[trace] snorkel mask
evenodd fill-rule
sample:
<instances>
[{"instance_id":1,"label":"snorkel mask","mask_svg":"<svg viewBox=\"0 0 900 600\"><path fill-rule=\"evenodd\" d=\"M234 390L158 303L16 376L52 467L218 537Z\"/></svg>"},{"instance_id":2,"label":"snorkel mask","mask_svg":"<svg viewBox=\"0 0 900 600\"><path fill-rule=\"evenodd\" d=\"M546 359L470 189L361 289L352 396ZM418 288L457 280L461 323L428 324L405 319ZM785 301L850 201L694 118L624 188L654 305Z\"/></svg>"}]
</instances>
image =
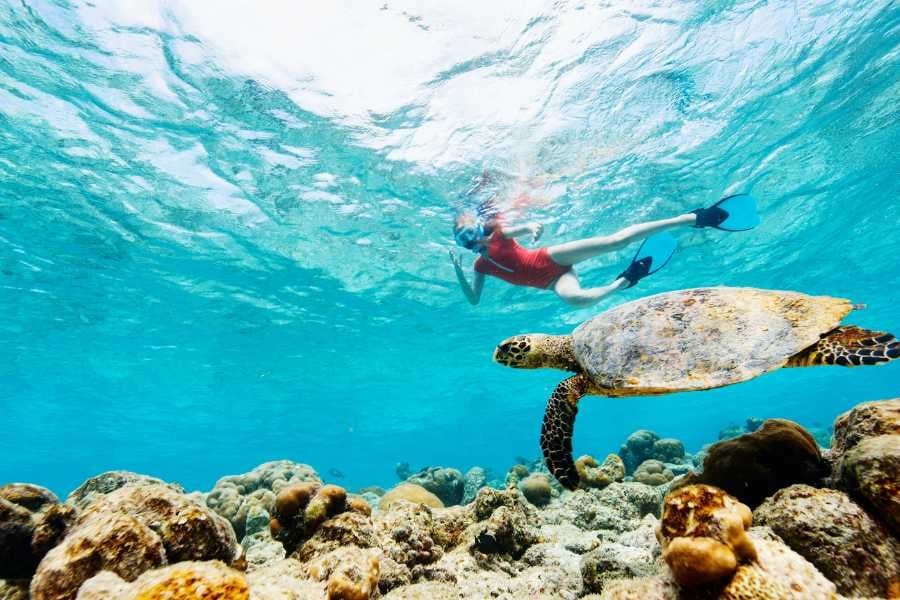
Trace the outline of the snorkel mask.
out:
<instances>
[{"instance_id":1,"label":"snorkel mask","mask_svg":"<svg viewBox=\"0 0 900 600\"><path fill-rule=\"evenodd\" d=\"M455 241L458 245L470 250L475 250L479 241L485 238L485 230L484 226L481 222L477 222L473 225L468 225L461 228L454 234Z\"/></svg>"}]
</instances>

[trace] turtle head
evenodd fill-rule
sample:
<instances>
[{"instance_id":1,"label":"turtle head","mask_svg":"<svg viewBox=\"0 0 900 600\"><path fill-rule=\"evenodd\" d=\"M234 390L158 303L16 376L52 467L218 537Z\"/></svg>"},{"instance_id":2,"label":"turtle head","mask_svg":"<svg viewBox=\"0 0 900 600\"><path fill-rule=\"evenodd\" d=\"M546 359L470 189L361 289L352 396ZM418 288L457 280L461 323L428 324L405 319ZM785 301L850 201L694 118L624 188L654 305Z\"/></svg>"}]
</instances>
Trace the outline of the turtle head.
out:
<instances>
[{"instance_id":1,"label":"turtle head","mask_svg":"<svg viewBox=\"0 0 900 600\"><path fill-rule=\"evenodd\" d=\"M554 368L576 372L581 370L575 357L572 347L572 337L568 335L559 336L542 334L525 334L511 337L500 343L496 348L493 355L494 361L502 365L514 368Z\"/></svg>"}]
</instances>

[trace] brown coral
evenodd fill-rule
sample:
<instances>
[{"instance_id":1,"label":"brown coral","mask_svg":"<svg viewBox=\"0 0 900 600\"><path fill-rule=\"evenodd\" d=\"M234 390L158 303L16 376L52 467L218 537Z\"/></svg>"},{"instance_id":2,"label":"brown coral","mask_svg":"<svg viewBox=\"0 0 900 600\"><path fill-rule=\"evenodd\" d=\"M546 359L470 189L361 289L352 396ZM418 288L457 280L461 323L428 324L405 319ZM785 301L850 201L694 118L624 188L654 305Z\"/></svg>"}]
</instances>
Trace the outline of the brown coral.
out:
<instances>
[{"instance_id":1,"label":"brown coral","mask_svg":"<svg viewBox=\"0 0 900 600\"><path fill-rule=\"evenodd\" d=\"M74 509L61 504L53 493L42 487L29 484L9 484L0 487L0 578L28 578L33 574L39 562L48 551L59 542L74 519Z\"/></svg>"},{"instance_id":2,"label":"brown coral","mask_svg":"<svg viewBox=\"0 0 900 600\"><path fill-rule=\"evenodd\" d=\"M322 487L311 499L305 509L304 514L304 518L307 528L315 529L327 519L345 511L347 506L347 493L345 489L335 485L330 484Z\"/></svg>"},{"instance_id":3,"label":"brown coral","mask_svg":"<svg viewBox=\"0 0 900 600\"><path fill-rule=\"evenodd\" d=\"M305 482L285 487L277 494L274 507L276 513L281 517L287 519L293 518L302 513L314 495L321 487L318 483L310 482Z\"/></svg>"},{"instance_id":4,"label":"brown coral","mask_svg":"<svg viewBox=\"0 0 900 600\"><path fill-rule=\"evenodd\" d=\"M694 485L679 489L665 498L659 533L664 557L679 584L687 586L693 586L722 580L731 576L741 561L755 559L756 553L753 545L746 534L753 516L748 508L718 488L704 485Z\"/></svg>"},{"instance_id":5,"label":"brown coral","mask_svg":"<svg viewBox=\"0 0 900 600\"><path fill-rule=\"evenodd\" d=\"M703 464L703 472L687 474L675 487L693 484L706 484L719 487L753 509L776 491L796 483L818 485L827 474L828 468L812 435L795 422L781 419L769 419L756 431L711 445Z\"/></svg>"},{"instance_id":6,"label":"brown coral","mask_svg":"<svg viewBox=\"0 0 900 600\"><path fill-rule=\"evenodd\" d=\"M349 498L345 489L335 485L318 486L314 483L301 483L283 488L278 494L274 507L274 515L270 523L270 530L274 538L282 542L287 553L294 554L304 560L331 550L337 546L349 544L361 547L375 546L375 534L369 517L371 510L360 498Z\"/></svg>"}]
</instances>

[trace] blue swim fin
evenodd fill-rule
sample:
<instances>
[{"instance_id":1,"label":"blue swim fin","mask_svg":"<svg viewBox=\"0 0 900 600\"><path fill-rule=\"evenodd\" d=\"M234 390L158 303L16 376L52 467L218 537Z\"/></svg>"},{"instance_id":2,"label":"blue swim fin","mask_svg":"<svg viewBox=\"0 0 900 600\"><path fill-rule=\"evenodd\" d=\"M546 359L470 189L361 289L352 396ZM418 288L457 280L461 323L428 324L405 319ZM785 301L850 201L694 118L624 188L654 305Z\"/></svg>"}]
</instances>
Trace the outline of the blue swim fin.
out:
<instances>
[{"instance_id":1,"label":"blue swim fin","mask_svg":"<svg viewBox=\"0 0 900 600\"><path fill-rule=\"evenodd\" d=\"M632 287L641 279L658 271L668 263L674 253L678 243L673 236L667 233L661 233L648 238L642 243L629 266L618 277L626 279L629 283L626 289Z\"/></svg>"},{"instance_id":2,"label":"blue swim fin","mask_svg":"<svg viewBox=\"0 0 900 600\"><path fill-rule=\"evenodd\" d=\"M761 221L756 209L756 199L748 194L738 194L723 198L709 208L702 208L691 211L698 216L694 228L712 227L729 232L745 231L755 228Z\"/></svg>"}]
</instances>

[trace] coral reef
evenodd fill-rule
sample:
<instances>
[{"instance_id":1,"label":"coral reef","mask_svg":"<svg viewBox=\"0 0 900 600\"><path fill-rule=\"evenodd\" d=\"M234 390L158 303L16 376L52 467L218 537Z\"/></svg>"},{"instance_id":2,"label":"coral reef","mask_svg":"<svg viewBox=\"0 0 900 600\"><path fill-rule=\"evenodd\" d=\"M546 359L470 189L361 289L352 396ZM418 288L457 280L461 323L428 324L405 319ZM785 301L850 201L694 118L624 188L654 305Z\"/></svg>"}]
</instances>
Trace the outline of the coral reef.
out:
<instances>
[{"instance_id":1,"label":"coral reef","mask_svg":"<svg viewBox=\"0 0 900 600\"><path fill-rule=\"evenodd\" d=\"M387 510L394 504L398 502L403 501L421 504L435 508L443 508L444 506L441 500L436 496L421 486L410 483L401 483L385 493L381 498L379 502L379 508L382 510Z\"/></svg>"},{"instance_id":2,"label":"coral reef","mask_svg":"<svg viewBox=\"0 0 900 600\"><path fill-rule=\"evenodd\" d=\"M732 576L740 562L756 559L756 551L746 534L752 519L748 508L718 488L705 485L691 485L680 489L668 495L665 499L659 533L663 551L663 557L670 568L676 581L682 586L693 586L717 582Z\"/></svg>"},{"instance_id":3,"label":"coral reef","mask_svg":"<svg viewBox=\"0 0 900 600\"><path fill-rule=\"evenodd\" d=\"M314 469L308 465L296 463L284 459L261 464L248 473L223 477L215 485L206 498L206 505L230 521L239 539L248 534L246 523L247 516L255 506L271 515L277 493L286 486L306 482L321 484L321 479Z\"/></svg>"},{"instance_id":4,"label":"coral reef","mask_svg":"<svg viewBox=\"0 0 900 600\"><path fill-rule=\"evenodd\" d=\"M267 463L246 474L221 479L207 496L134 473L110 472L88 480L62 504L46 489L22 484L0 487L0 567L5 577L24 577L0 582L1 600L148 600L152 598L265 600L478 599L578 600L624 599L657 600L837 600L839 592L850 597L900 597L900 545L895 530L897 423L900 401L862 404L837 420L832 465L824 461L814 440L794 423L776 420L748 424L759 429L709 447L701 476L689 473L694 459L677 439L661 439L650 430L635 431L623 447L623 459L612 453L601 465L589 454L576 461L582 487L571 493L555 485L540 462L523 459L506 474L506 481L490 481L484 468L471 468L464 477L456 469L428 468L415 474L399 469L408 479L390 490L363 488L357 496L336 485L324 485L311 467L285 461ZM790 484L799 479L820 481L827 467L842 490ZM721 482L724 488L694 482L698 480ZM235 527L241 531L243 550L236 542ZM759 501L754 515L746 504Z\"/></svg>"},{"instance_id":5,"label":"coral reef","mask_svg":"<svg viewBox=\"0 0 900 600\"><path fill-rule=\"evenodd\" d=\"M839 486L850 492L877 512L893 530L895 535L900 535L900 399L895 399L861 404L838 418L835 423L832 456L834 460L834 476Z\"/></svg>"},{"instance_id":6,"label":"coral reef","mask_svg":"<svg viewBox=\"0 0 900 600\"><path fill-rule=\"evenodd\" d=\"M407 477L406 482L422 487L439 498L445 507L462 503L465 491L465 481L460 471L451 468L437 467L430 467L422 470Z\"/></svg>"},{"instance_id":7,"label":"coral reef","mask_svg":"<svg viewBox=\"0 0 900 600\"><path fill-rule=\"evenodd\" d=\"M846 595L869 597L887 597L891 584L900 581L900 543L878 522L842 492L830 489L819 489L804 485L795 485L777 492L754 511L755 523L768 526L792 549L811 562L836 585L839 592Z\"/></svg>"},{"instance_id":8,"label":"coral reef","mask_svg":"<svg viewBox=\"0 0 900 600\"><path fill-rule=\"evenodd\" d=\"M619 453L624 463L627 473L631 474L644 462L651 459L670 464L690 464L690 457L685 452L683 443L679 440L672 438L660 438L655 432L648 430L639 430L632 433L621 447Z\"/></svg>"},{"instance_id":9,"label":"coral reef","mask_svg":"<svg viewBox=\"0 0 900 600\"><path fill-rule=\"evenodd\" d=\"M632 473L643 461L653 457L652 452L654 443L659 440L659 436L655 432L648 430L638 430L629 435L625 442L621 447L619 453L625 465L627 473Z\"/></svg>"},{"instance_id":10,"label":"coral reef","mask_svg":"<svg viewBox=\"0 0 900 600\"><path fill-rule=\"evenodd\" d=\"M623 480L625 476L625 465L621 458L616 454L609 454L604 461L602 465L598 465L595 459L589 455L584 455L576 460L576 469L579 475L581 484L587 487L598 488L603 488L614 482L619 482Z\"/></svg>"},{"instance_id":11,"label":"coral reef","mask_svg":"<svg viewBox=\"0 0 900 600\"><path fill-rule=\"evenodd\" d=\"M39 565L31 583L31 595L34 600L73 598L83 582L102 570L111 571L127 581L133 580L145 571L171 563L193 560L221 560L231 565L241 560L239 547L229 523L208 509L166 485L149 483L136 486L125 485L107 494L99 494L82 510L62 542L47 553Z\"/></svg>"},{"instance_id":12,"label":"coral reef","mask_svg":"<svg viewBox=\"0 0 900 600\"><path fill-rule=\"evenodd\" d=\"M664 485L673 479L674 475L672 471L666 468L666 465L661 461L654 459L648 459L641 463L634 472L633 477L635 481L649 485L656 486Z\"/></svg>"},{"instance_id":13,"label":"coral reef","mask_svg":"<svg viewBox=\"0 0 900 600\"><path fill-rule=\"evenodd\" d=\"M487 472L483 467L475 466L468 470L464 477L464 491L462 504L468 504L474 500L479 490L487 485Z\"/></svg>"},{"instance_id":14,"label":"coral reef","mask_svg":"<svg viewBox=\"0 0 900 600\"><path fill-rule=\"evenodd\" d=\"M795 422L779 419L771 419L764 422L757 431L716 443L710 447L704 460L702 473L690 473L676 483L675 487L693 484L707 484L721 488L752 508L757 506L768 496L780 489L796 483L815 485L820 484L827 473L827 464L822 458L817 444L810 434Z\"/></svg>"},{"instance_id":15,"label":"coral reef","mask_svg":"<svg viewBox=\"0 0 900 600\"><path fill-rule=\"evenodd\" d=\"M0 488L0 579L30 578L46 553L62 539L75 517L75 512L71 507L60 504L58 498L50 491L39 486L28 484L8 484Z\"/></svg>"}]
</instances>

